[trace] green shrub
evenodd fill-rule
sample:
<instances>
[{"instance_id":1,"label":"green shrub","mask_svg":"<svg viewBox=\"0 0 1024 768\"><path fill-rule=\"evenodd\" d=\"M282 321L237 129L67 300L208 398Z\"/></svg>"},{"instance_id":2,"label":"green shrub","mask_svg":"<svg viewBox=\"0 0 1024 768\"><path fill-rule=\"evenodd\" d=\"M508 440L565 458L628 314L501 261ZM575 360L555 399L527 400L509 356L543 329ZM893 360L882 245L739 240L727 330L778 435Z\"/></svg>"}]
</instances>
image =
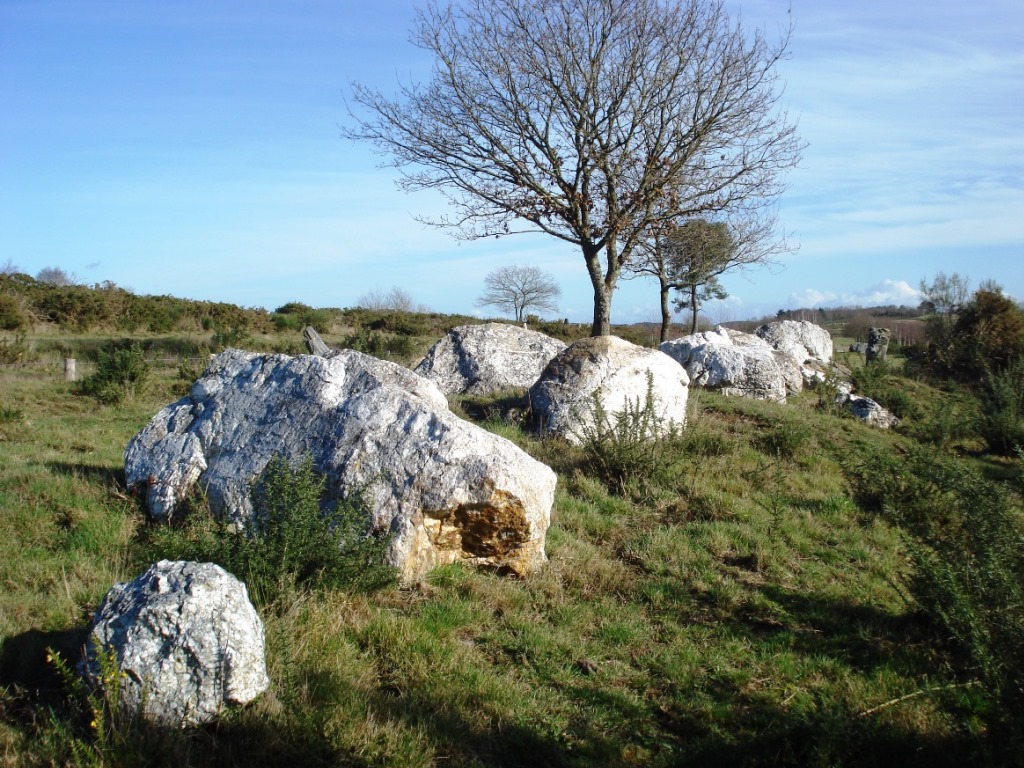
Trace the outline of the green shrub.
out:
<instances>
[{"instance_id":1,"label":"green shrub","mask_svg":"<svg viewBox=\"0 0 1024 768\"><path fill-rule=\"evenodd\" d=\"M811 438L812 433L810 428L807 424L790 421L780 421L767 430L758 435L754 441L755 448L766 455L789 459L795 458Z\"/></svg>"},{"instance_id":2,"label":"green shrub","mask_svg":"<svg viewBox=\"0 0 1024 768\"><path fill-rule=\"evenodd\" d=\"M210 343L214 352L219 352L230 347L241 348L247 345L251 339L248 324L243 316L231 320L227 323L218 327L214 332Z\"/></svg>"},{"instance_id":3,"label":"green shrub","mask_svg":"<svg viewBox=\"0 0 1024 768\"><path fill-rule=\"evenodd\" d=\"M365 353L381 358L401 358L409 356L413 350L413 342L410 337L401 335L393 335L389 336L375 331L369 331L364 328L344 338L341 343L342 347Z\"/></svg>"},{"instance_id":4,"label":"green shrub","mask_svg":"<svg viewBox=\"0 0 1024 768\"><path fill-rule=\"evenodd\" d=\"M900 383L900 377L896 376L891 364L885 361L876 361L853 370L852 375L855 392L876 401L902 420L921 418L923 409L906 393Z\"/></svg>"},{"instance_id":5,"label":"green shrub","mask_svg":"<svg viewBox=\"0 0 1024 768\"><path fill-rule=\"evenodd\" d=\"M1018 446L1024 446L1024 357L1016 360L1005 369L989 373L982 395L981 417L979 426L982 435L992 452L1009 456Z\"/></svg>"},{"instance_id":6,"label":"green shrub","mask_svg":"<svg viewBox=\"0 0 1024 768\"><path fill-rule=\"evenodd\" d=\"M994 747L1011 755L1024 744L1024 647L1020 640L1024 635L1024 518L1005 489L989 481L964 462L917 447L903 457L879 455L861 463L854 475L858 485L870 486L873 502L903 528L905 543L915 570L908 584L910 595L956 651L955 660L980 682L990 705L984 712Z\"/></svg>"},{"instance_id":7,"label":"green shrub","mask_svg":"<svg viewBox=\"0 0 1024 768\"><path fill-rule=\"evenodd\" d=\"M29 321L19 301L13 294L4 292L0 294L0 330L5 331L16 331L21 330L29 325Z\"/></svg>"},{"instance_id":8,"label":"green shrub","mask_svg":"<svg viewBox=\"0 0 1024 768\"><path fill-rule=\"evenodd\" d=\"M142 347L136 342L129 347L97 351L97 370L81 382L80 393L96 398L100 402L111 406L133 398L144 391L150 380L150 367L145 358Z\"/></svg>"},{"instance_id":9,"label":"green shrub","mask_svg":"<svg viewBox=\"0 0 1024 768\"><path fill-rule=\"evenodd\" d=\"M341 501L327 502L324 498L325 479L315 471L308 455L293 468L284 457L275 456L250 486L252 517L243 533L221 520L214 521L203 503L191 511L189 524L180 530L166 529L156 535L152 556L214 561L246 583L255 601L265 606L286 595L295 587L332 588L351 586L366 589L384 586L394 581L394 570L383 563L388 539L373 532L371 515L362 493L353 493Z\"/></svg>"},{"instance_id":10,"label":"green shrub","mask_svg":"<svg viewBox=\"0 0 1024 768\"><path fill-rule=\"evenodd\" d=\"M603 483L610 492L639 499L649 498L656 486L667 481L671 457L677 452L680 435L676 424L662 419L653 390L653 377L648 372L646 393L642 405L639 400L625 403L623 409L610 417L599 394L595 392L592 397L588 414L579 420L580 426L577 436L585 459L585 471Z\"/></svg>"},{"instance_id":11,"label":"green shrub","mask_svg":"<svg viewBox=\"0 0 1024 768\"><path fill-rule=\"evenodd\" d=\"M10 338L0 337L0 364L16 364L26 362L31 358L31 350L24 333L19 333Z\"/></svg>"}]
</instances>

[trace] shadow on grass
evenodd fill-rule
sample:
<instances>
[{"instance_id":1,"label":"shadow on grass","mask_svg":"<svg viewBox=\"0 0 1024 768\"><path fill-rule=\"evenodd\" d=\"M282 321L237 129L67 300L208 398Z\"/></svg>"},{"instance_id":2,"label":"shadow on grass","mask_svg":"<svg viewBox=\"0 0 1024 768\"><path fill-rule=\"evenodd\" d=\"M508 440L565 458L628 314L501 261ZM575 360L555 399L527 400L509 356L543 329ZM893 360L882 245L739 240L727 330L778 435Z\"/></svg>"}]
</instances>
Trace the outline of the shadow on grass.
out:
<instances>
[{"instance_id":1,"label":"shadow on grass","mask_svg":"<svg viewBox=\"0 0 1024 768\"><path fill-rule=\"evenodd\" d=\"M113 467L95 464L64 462L47 462L46 467L56 474L58 474L81 479L91 483L113 488L124 493L126 483L123 467Z\"/></svg>"}]
</instances>

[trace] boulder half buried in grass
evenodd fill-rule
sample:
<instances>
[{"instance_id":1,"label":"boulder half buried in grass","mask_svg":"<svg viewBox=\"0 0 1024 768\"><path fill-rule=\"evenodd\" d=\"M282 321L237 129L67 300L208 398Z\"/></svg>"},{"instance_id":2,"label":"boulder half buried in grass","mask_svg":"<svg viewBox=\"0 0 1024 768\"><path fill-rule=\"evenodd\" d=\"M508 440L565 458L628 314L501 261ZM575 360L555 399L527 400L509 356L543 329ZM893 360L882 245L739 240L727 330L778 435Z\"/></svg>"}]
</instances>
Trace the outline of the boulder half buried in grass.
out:
<instances>
[{"instance_id":1,"label":"boulder half buried in grass","mask_svg":"<svg viewBox=\"0 0 1024 768\"><path fill-rule=\"evenodd\" d=\"M128 445L124 461L128 486L142 495L152 517L171 518L194 488L203 489L214 511L244 527L252 514L249 486L276 454L294 464L309 454L316 470L326 476L327 504L360 491L371 510L373 529L391 534L388 559L405 581L417 579L436 565L461 562L524 575L545 561L544 544L556 482L554 473L510 442L451 414L444 396L433 383L400 366L347 349L328 357L271 355L228 350L215 357L188 396L160 411Z\"/></svg>"}]
</instances>

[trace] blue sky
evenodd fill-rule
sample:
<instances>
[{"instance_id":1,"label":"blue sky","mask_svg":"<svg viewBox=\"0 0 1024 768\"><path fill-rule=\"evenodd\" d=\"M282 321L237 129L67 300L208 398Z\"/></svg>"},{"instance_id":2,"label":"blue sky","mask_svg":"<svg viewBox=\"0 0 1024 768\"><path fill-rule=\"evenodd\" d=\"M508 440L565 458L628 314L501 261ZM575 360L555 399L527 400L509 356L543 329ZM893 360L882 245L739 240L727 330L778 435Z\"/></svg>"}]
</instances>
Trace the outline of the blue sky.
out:
<instances>
[{"instance_id":1,"label":"blue sky","mask_svg":"<svg viewBox=\"0 0 1024 768\"><path fill-rule=\"evenodd\" d=\"M486 272L505 264L536 264L553 274L564 290L559 315L586 322L592 315L592 294L579 252L541 234L465 243L418 224L412 216L442 211L444 203L429 193L403 194L369 149L340 138L352 80L393 92L397 81L426 78L431 61L407 42L415 2L311 0L0 0L0 265L9 260L29 274L58 265L88 283L110 280L142 294L163 294L273 308L292 300L319 306L352 306L369 289L399 286L434 311L470 313ZM800 248L774 268L725 277L730 298L709 309L715 321L755 317L784 307L917 302L917 283L939 271L993 279L1024 300L1024 8L1018 0L937 1L924 5L875 0L792 0L796 29L782 74L787 83L784 100L809 145L780 205L780 220ZM622 284L613 301L613 323L657 318L655 285L636 279ZM786 0L731 3L749 25L777 26L787 20Z\"/></svg>"}]
</instances>

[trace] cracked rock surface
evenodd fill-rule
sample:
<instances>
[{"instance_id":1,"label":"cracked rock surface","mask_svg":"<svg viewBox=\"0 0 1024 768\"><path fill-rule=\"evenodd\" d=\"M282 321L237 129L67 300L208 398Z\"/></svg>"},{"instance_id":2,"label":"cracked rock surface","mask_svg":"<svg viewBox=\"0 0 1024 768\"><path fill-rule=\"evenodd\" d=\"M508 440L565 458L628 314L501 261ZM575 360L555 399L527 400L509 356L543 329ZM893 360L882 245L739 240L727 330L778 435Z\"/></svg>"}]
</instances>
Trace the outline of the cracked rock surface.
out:
<instances>
[{"instance_id":1,"label":"cracked rock surface","mask_svg":"<svg viewBox=\"0 0 1024 768\"><path fill-rule=\"evenodd\" d=\"M534 384L549 361L566 347L564 343L539 332L499 323L454 327L429 350L423 360L416 367L416 372L436 383L445 394L463 394L478 395L493 394L508 390L525 390Z\"/></svg>"},{"instance_id":2,"label":"cracked rock surface","mask_svg":"<svg viewBox=\"0 0 1024 768\"><path fill-rule=\"evenodd\" d=\"M249 599L245 585L216 564L166 560L156 563L131 582L115 585L107 594L97 612L88 642L83 670L90 682L111 685L96 657L101 650L114 653L121 678L119 700L121 707L161 726L176 727L198 725L215 719L225 707L246 704L260 695L269 685L265 662L263 625Z\"/></svg>"},{"instance_id":3,"label":"cracked rock surface","mask_svg":"<svg viewBox=\"0 0 1024 768\"><path fill-rule=\"evenodd\" d=\"M326 476L327 504L360 490L370 506L374 529L392 534L387 557L404 581L415 581L436 565L458 562L524 575L545 561L544 546L556 481L554 472L508 441L454 415L437 385L400 366L349 349L327 357L272 355L228 350L215 357L188 396L161 410L127 446L124 465L128 486L144 496L149 513L157 518L170 518L193 488L203 488L213 510L244 527L252 513L248 487L275 454L295 463L308 454L317 470Z\"/></svg>"}]
</instances>

